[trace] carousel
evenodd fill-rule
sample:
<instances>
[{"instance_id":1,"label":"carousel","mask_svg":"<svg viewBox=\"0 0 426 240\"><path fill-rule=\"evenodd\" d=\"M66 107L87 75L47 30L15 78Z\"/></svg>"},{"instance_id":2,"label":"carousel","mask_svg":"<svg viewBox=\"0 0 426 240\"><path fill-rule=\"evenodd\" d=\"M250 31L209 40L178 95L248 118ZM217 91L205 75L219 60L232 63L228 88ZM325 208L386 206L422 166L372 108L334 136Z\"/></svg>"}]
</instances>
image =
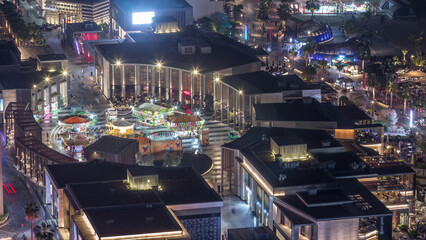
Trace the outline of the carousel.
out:
<instances>
[{"instance_id":1,"label":"carousel","mask_svg":"<svg viewBox=\"0 0 426 240\"><path fill-rule=\"evenodd\" d=\"M69 115L67 116L66 116L59 118L59 121L62 127L64 127L66 129L70 129L75 132L86 132L87 128L92 122L92 121L88 116L82 115Z\"/></svg>"},{"instance_id":2,"label":"carousel","mask_svg":"<svg viewBox=\"0 0 426 240\"><path fill-rule=\"evenodd\" d=\"M134 124L130 122L129 122L123 118L122 119L115 121L111 123L107 124L108 132L110 135L117 136L133 135L134 133Z\"/></svg>"},{"instance_id":3,"label":"carousel","mask_svg":"<svg viewBox=\"0 0 426 240\"><path fill-rule=\"evenodd\" d=\"M168 127L173 131L174 131L177 136L185 138L189 137L193 137L197 136L201 133L200 130L203 129L204 121L204 120L194 115L182 115L178 116L168 117Z\"/></svg>"},{"instance_id":4,"label":"carousel","mask_svg":"<svg viewBox=\"0 0 426 240\"><path fill-rule=\"evenodd\" d=\"M133 108L133 116L137 118L143 124L145 124L153 127L166 125L167 124L166 120L168 116L172 115L174 111L174 107L168 105L162 106L150 103L143 103L138 107Z\"/></svg>"},{"instance_id":5,"label":"carousel","mask_svg":"<svg viewBox=\"0 0 426 240\"><path fill-rule=\"evenodd\" d=\"M92 137L85 133L80 133L69 131L67 131L62 133L58 136L61 138L62 146L68 153L70 155L74 158L76 159L83 160L84 152L84 148L90 145L91 141L95 139Z\"/></svg>"}]
</instances>

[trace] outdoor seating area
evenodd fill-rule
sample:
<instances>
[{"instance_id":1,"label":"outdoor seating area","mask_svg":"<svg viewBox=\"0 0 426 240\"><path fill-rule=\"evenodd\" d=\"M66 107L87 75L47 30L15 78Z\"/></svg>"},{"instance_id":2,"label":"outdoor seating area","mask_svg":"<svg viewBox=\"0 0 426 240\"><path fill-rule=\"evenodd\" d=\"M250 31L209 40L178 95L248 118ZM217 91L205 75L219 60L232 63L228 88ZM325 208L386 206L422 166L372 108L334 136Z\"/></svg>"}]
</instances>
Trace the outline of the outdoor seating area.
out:
<instances>
[{"instance_id":1,"label":"outdoor seating area","mask_svg":"<svg viewBox=\"0 0 426 240\"><path fill-rule=\"evenodd\" d=\"M406 201L406 196L402 194L398 191L391 191L387 192L383 192L373 193L383 204L388 205L395 205L408 204L407 199Z\"/></svg>"}]
</instances>

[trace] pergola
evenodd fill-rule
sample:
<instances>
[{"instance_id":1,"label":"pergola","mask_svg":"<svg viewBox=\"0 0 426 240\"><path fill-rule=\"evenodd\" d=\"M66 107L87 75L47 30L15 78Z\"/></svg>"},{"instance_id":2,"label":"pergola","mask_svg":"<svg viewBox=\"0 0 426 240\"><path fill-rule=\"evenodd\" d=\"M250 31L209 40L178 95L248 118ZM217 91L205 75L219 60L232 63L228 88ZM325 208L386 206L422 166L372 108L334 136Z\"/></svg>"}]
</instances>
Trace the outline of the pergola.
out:
<instances>
[{"instance_id":1,"label":"pergola","mask_svg":"<svg viewBox=\"0 0 426 240\"><path fill-rule=\"evenodd\" d=\"M13 102L8 105L5 112L6 124L5 128L7 136L13 136L15 140L15 145L16 153L15 164L20 171L37 181L43 183L44 181L44 166L50 164L67 163L77 161L72 158L64 155L56 151L42 143L42 129L35 120L32 113L27 103L19 102Z\"/></svg>"}]
</instances>

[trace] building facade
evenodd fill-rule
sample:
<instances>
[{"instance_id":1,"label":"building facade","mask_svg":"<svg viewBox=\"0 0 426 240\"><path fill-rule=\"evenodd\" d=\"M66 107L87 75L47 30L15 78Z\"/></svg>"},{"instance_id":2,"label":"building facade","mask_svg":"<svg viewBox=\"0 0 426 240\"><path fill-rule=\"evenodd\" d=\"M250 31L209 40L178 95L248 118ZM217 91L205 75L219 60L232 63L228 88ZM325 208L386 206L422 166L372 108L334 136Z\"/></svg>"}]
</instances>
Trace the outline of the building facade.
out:
<instances>
[{"instance_id":1,"label":"building facade","mask_svg":"<svg viewBox=\"0 0 426 240\"><path fill-rule=\"evenodd\" d=\"M98 0L78 1L59 0L61 1L53 0L44 0L40 2L47 23L51 24L60 25L64 25L68 23L77 23L87 21L95 22L99 24L102 23L109 23L110 19L110 14L109 10L110 6L110 0Z\"/></svg>"}]
</instances>

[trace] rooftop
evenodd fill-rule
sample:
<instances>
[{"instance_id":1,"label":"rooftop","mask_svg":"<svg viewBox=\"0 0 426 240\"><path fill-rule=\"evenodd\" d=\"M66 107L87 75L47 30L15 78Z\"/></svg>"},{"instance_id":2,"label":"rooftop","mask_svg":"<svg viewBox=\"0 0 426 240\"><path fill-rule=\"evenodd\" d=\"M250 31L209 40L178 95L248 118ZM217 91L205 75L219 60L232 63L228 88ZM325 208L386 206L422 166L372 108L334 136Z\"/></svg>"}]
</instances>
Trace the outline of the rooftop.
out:
<instances>
[{"instance_id":1,"label":"rooftop","mask_svg":"<svg viewBox=\"0 0 426 240\"><path fill-rule=\"evenodd\" d=\"M314 218L318 220L327 220L339 218L370 217L368 216L391 216L392 214L384 205L357 180L353 178L349 178L347 179L341 179L337 180L339 187L334 190L328 190L318 191L317 196L309 196L308 198L314 202L319 202L323 204L308 205L297 195L289 195L277 197L282 201ZM299 193L306 197L309 193ZM340 203L336 201L336 199L340 201Z\"/></svg>"},{"instance_id":2,"label":"rooftop","mask_svg":"<svg viewBox=\"0 0 426 240\"><path fill-rule=\"evenodd\" d=\"M95 46L100 52L110 63L114 63L119 59L122 63L139 64L151 64L155 65L157 60L162 59L164 66L184 69L190 71L197 67L200 73L211 72L251 63L259 63L260 67L260 60L251 52L235 43L237 41L225 37L219 34L200 33L194 29L190 31L184 31L169 35L170 34L144 35L139 37L133 35L130 37L144 40L133 43L111 44L101 44ZM188 55L183 55L178 53L178 43L187 38L201 40L206 43L211 47L211 53L205 54L198 52ZM160 35L168 35L166 36L158 36Z\"/></svg>"},{"instance_id":3,"label":"rooftop","mask_svg":"<svg viewBox=\"0 0 426 240\"><path fill-rule=\"evenodd\" d=\"M158 0L154 1L146 0L113 0L114 4L119 6L119 7L125 11L133 11L131 12L140 11L151 11L159 9L163 9L184 8L188 8L192 7L189 3L184 0Z\"/></svg>"},{"instance_id":4,"label":"rooftop","mask_svg":"<svg viewBox=\"0 0 426 240\"><path fill-rule=\"evenodd\" d=\"M80 33L89 32L100 32L102 31L100 27L94 22L83 22L79 23L68 23L66 26L67 30L68 30L74 33L77 33L82 32Z\"/></svg>"},{"instance_id":5,"label":"rooftop","mask_svg":"<svg viewBox=\"0 0 426 240\"><path fill-rule=\"evenodd\" d=\"M260 235L265 236L266 234L267 238L260 238L263 240L278 240L278 239L274 233L269 227L263 226L264 227L248 228L242 228L228 229L228 240L243 240L241 239L248 240L259 240L258 236Z\"/></svg>"},{"instance_id":6,"label":"rooftop","mask_svg":"<svg viewBox=\"0 0 426 240\"><path fill-rule=\"evenodd\" d=\"M5 89L32 89L34 84L38 84L43 81L44 81L46 74L46 73L39 71L32 71L30 72L23 72L15 74L6 75L2 75L0 79L0 83L2 88Z\"/></svg>"},{"instance_id":7,"label":"rooftop","mask_svg":"<svg viewBox=\"0 0 426 240\"><path fill-rule=\"evenodd\" d=\"M205 182L200 175L195 173L193 169L188 167L157 167L137 166L113 163L104 161L95 160L95 161L72 164L50 165L46 167L49 174L58 188L64 188L67 184L76 196L83 207L91 207L95 205L108 206L127 204L143 204L157 201L156 197L150 193L145 191L136 191L127 189L123 181L127 179L127 169L134 175L150 173L157 173L161 190L156 193L161 201L168 205L222 201L219 195L211 188ZM125 199L121 199L120 195L129 197Z\"/></svg>"},{"instance_id":8,"label":"rooftop","mask_svg":"<svg viewBox=\"0 0 426 240\"><path fill-rule=\"evenodd\" d=\"M183 231L176 219L172 215L165 205L148 207L144 206L127 206L105 208L93 208L84 210L91 224L100 238L131 235L168 232Z\"/></svg>"},{"instance_id":9,"label":"rooftop","mask_svg":"<svg viewBox=\"0 0 426 240\"><path fill-rule=\"evenodd\" d=\"M108 135L104 135L99 139L95 142L86 148L86 151L99 152L107 153L112 154L117 154L121 152L129 146L133 144L137 143L137 140L131 139L121 138L113 136Z\"/></svg>"},{"instance_id":10,"label":"rooftop","mask_svg":"<svg viewBox=\"0 0 426 240\"><path fill-rule=\"evenodd\" d=\"M42 55L37 55L37 58L41 61L52 61L67 60L66 56L63 54L46 54Z\"/></svg>"},{"instance_id":11,"label":"rooftop","mask_svg":"<svg viewBox=\"0 0 426 240\"><path fill-rule=\"evenodd\" d=\"M342 153L321 154L315 157L324 168L328 169L335 177L343 177L361 175L374 174L371 170L362 160L355 152L340 152Z\"/></svg>"},{"instance_id":12,"label":"rooftop","mask_svg":"<svg viewBox=\"0 0 426 240\"><path fill-rule=\"evenodd\" d=\"M287 90L292 90L303 89L308 88L308 85L301 79L295 75L275 76L264 71L258 71L254 72L236 75L226 76L221 79L223 83L232 87L238 90L242 90L246 94L253 94L272 93L279 92Z\"/></svg>"},{"instance_id":13,"label":"rooftop","mask_svg":"<svg viewBox=\"0 0 426 240\"><path fill-rule=\"evenodd\" d=\"M346 117L352 121L367 120L371 120L371 119L366 113L356 106L354 105L351 105L347 106L336 106L336 109L339 111Z\"/></svg>"}]
</instances>

